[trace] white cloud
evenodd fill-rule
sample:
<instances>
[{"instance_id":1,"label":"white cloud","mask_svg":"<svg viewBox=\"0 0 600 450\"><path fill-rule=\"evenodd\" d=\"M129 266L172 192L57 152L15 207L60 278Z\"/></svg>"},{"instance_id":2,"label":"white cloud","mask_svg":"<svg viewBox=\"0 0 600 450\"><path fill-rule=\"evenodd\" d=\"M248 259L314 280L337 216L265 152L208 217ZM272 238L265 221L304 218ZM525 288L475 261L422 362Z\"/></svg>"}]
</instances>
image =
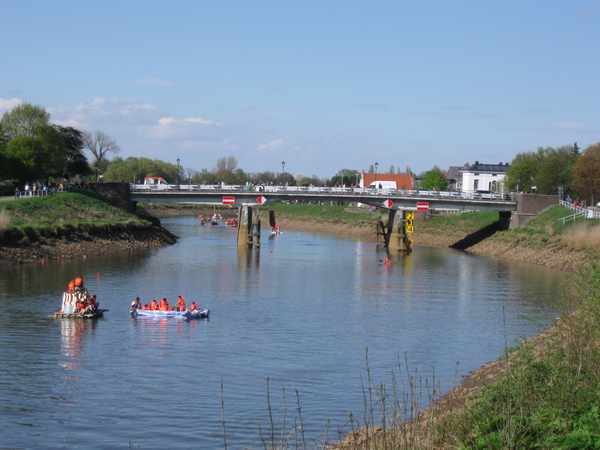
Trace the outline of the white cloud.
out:
<instances>
[{"instance_id":1,"label":"white cloud","mask_svg":"<svg viewBox=\"0 0 600 450\"><path fill-rule=\"evenodd\" d=\"M286 141L283 139L278 139L270 142L266 144L260 144L256 149L262 152L263 151L277 151L281 150L290 146L290 142Z\"/></svg>"},{"instance_id":2,"label":"white cloud","mask_svg":"<svg viewBox=\"0 0 600 450\"><path fill-rule=\"evenodd\" d=\"M163 139L166 138L172 138L183 139L197 135L210 135L217 129L221 129L225 128L225 124L211 120L200 118L194 118L178 119L171 117L165 117L158 120L157 124L142 128L150 137Z\"/></svg>"},{"instance_id":3,"label":"white cloud","mask_svg":"<svg viewBox=\"0 0 600 450\"><path fill-rule=\"evenodd\" d=\"M10 99L1 99L0 97L0 111L8 111L19 105L23 103L20 99L16 98Z\"/></svg>"}]
</instances>

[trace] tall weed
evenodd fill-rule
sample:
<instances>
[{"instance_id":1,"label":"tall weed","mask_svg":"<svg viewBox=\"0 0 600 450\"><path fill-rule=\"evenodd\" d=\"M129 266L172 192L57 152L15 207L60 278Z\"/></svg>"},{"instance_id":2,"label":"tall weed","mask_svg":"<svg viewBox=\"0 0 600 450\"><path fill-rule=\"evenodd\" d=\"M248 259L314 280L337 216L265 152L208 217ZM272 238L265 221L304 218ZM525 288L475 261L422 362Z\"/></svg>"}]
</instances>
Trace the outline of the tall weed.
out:
<instances>
[{"instance_id":1,"label":"tall weed","mask_svg":"<svg viewBox=\"0 0 600 450\"><path fill-rule=\"evenodd\" d=\"M0 233L4 232L10 225L11 223L11 217L9 212L4 208L0 211Z\"/></svg>"}]
</instances>

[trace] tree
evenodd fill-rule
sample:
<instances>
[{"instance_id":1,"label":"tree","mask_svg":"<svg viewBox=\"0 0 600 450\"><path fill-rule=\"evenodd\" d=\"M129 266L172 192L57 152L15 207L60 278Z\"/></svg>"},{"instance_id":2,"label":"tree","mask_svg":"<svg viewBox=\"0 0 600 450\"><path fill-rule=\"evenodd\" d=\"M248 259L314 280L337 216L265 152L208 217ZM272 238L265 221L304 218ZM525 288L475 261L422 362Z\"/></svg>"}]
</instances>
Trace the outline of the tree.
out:
<instances>
[{"instance_id":1,"label":"tree","mask_svg":"<svg viewBox=\"0 0 600 450\"><path fill-rule=\"evenodd\" d=\"M594 198L600 191L600 142L587 147L582 153L577 162L573 168L573 181L574 187L579 195L583 197L589 196L592 204L594 204Z\"/></svg>"},{"instance_id":2,"label":"tree","mask_svg":"<svg viewBox=\"0 0 600 450\"><path fill-rule=\"evenodd\" d=\"M39 179L41 175L39 159L38 142L35 138L21 135L15 138L10 140L7 145L4 154L4 160L5 170L4 177L10 180L14 180L21 184Z\"/></svg>"},{"instance_id":3,"label":"tree","mask_svg":"<svg viewBox=\"0 0 600 450\"><path fill-rule=\"evenodd\" d=\"M331 178L329 185L333 186L336 185L340 186L344 185L348 186L349 185L353 185L357 183L357 177L358 171L353 169L341 169L338 173Z\"/></svg>"},{"instance_id":4,"label":"tree","mask_svg":"<svg viewBox=\"0 0 600 450\"><path fill-rule=\"evenodd\" d=\"M433 190L444 191L448 189L448 185L449 183L444 173L435 165L432 170L428 171L423 178L419 185L419 188L429 190Z\"/></svg>"},{"instance_id":5,"label":"tree","mask_svg":"<svg viewBox=\"0 0 600 450\"><path fill-rule=\"evenodd\" d=\"M43 107L34 105L27 103L23 103L4 113L0 122L6 136L9 140L21 136L32 138L37 137L42 129L49 125L50 115Z\"/></svg>"},{"instance_id":6,"label":"tree","mask_svg":"<svg viewBox=\"0 0 600 450\"><path fill-rule=\"evenodd\" d=\"M97 163L103 160L107 159L107 154L112 153L117 156L121 150L116 141L100 130L98 130L92 133L88 131L84 131L82 136L83 142L83 148L88 149L93 155Z\"/></svg>"},{"instance_id":7,"label":"tree","mask_svg":"<svg viewBox=\"0 0 600 450\"><path fill-rule=\"evenodd\" d=\"M538 153L541 155L534 178L534 183L536 187L536 192L543 195L557 195L561 185L563 188L563 194L572 196L575 192L573 186L573 168L580 157L576 143L574 147L569 145L555 148L538 149Z\"/></svg>"},{"instance_id":8,"label":"tree","mask_svg":"<svg viewBox=\"0 0 600 450\"><path fill-rule=\"evenodd\" d=\"M215 177L215 180L221 181L227 184L232 184L235 177L234 173L237 168L238 163L237 160L234 156L228 156L226 157L222 157L217 159L216 164L213 170L213 173Z\"/></svg>"},{"instance_id":9,"label":"tree","mask_svg":"<svg viewBox=\"0 0 600 450\"><path fill-rule=\"evenodd\" d=\"M512 161L509 168L507 170L507 175L504 181L506 189L510 192L519 191L529 191L531 187L535 185L534 180L541 157L541 153L531 152L518 153Z\"/></svg>"}]
</instances>

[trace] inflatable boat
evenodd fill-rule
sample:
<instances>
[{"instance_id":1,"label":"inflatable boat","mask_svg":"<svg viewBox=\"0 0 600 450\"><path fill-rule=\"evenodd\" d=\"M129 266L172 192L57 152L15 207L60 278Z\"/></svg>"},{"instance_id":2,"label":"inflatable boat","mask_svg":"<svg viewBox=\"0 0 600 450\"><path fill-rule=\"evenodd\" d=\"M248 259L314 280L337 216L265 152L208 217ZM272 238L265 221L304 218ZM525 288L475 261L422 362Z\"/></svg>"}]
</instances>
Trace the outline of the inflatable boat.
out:
<instances>
[{"instance_id":1,"label":"inflatable boat","mask_svg":"<svg viewBox=\"0 0 600 450\"><path fill-rule=\"evenodd\" d=\"M205 309L196 311L198 312L182 311L169 311L151 310L135 309L130 312L133 317L141 317L164 318L171 318L194 319L199 319L208 318L211 310Z\"/></svg>"}]
</instances>

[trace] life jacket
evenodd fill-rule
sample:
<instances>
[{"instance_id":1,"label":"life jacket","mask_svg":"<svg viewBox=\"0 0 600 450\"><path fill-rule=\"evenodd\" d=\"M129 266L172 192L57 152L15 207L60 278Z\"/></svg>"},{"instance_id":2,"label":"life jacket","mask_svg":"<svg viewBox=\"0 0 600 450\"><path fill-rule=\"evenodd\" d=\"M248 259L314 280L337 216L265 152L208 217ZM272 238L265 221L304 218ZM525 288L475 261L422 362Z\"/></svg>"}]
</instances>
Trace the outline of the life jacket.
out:
<instances>
[{"instance_id":1,"label":"life jacket","mask_svg":"<svg viewBox=\"0 0 600 450\"><path fill-rule=\"evenodd\" d=\"M79 277L76 277L74 281L74 286L77 287L82 287L83 285L83 278Z\"/></svg>"},{"instance_id":2,"label":"life jacket","mask_svg":"<svg viewBox=\"0 0 600 450\"><path fill-rule=\"evenodd\" d=\"M158 303L154 300L152 301L151 302L149 308L150 310L154 310L158 309Z\"/></svg>"},{"instance_id":3,"label":"life jacket","mask_svg":"<svg viewBox=\"0 0 600 450\"><path fill-rule=\"evenodd\" d=\"M193 310L197 309L197 305L194 301L194 303L192 303L190 309Z\"/></svg>"},{"instance_id":4,"label":"life jacket","mask_svg":"<svg viewBox=\"0 0 600 450\"><path fill-rule=\"evenodd\" d=\"M68 290L69 292L73 292L74 290L75 285L74 281L72 281L68 283Z\"/></svg>"},{"instance_id":5,"label":"life jacket","mask_svg":"<svg viewBox=\"0 0 600 450\"><path fill-rule=\"evenodd\" d=\"M168 304L164 304L166 303L162 304L161 305L159 309L162 311L168 311L169 309L169 308Z\"/></svg>"}]
</instances>

